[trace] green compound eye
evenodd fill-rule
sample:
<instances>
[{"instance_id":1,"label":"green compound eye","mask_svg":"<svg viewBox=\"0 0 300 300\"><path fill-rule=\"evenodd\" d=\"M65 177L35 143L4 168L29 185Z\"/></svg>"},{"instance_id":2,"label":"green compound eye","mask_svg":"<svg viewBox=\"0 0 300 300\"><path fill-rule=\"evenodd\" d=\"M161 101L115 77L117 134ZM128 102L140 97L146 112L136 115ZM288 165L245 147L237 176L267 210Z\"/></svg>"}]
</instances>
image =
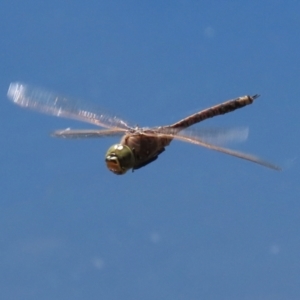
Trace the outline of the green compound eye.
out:
<instances>
[{"instance_id":1,"label":"green compound eye","mask_svg":"<svg viewBox=\"0 0 300 300\"><path fill-rule=\"evenodd\" d=\"M105 156L105 161L108 169L114 173L118 175L121 175L126 173L129 169L133 168L135 162L134 155L132 151L128 146L119 144L115 144L109 148Z\"/></svg>"}]
</instances>

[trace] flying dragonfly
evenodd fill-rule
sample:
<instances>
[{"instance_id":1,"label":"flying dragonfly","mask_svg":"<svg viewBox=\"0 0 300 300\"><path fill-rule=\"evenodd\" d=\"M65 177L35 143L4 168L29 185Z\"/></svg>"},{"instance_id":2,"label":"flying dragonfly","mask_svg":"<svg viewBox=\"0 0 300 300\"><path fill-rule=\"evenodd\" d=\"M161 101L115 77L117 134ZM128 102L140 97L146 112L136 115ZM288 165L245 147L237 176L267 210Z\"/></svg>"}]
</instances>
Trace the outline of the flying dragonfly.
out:
<instances>
[{"instance_id":1,"label":"flying dragonfly","mask_svg":"<svg viewBox=\"0 0 300 300\"><path fill-rule=\"evenodd\" d=\"M142 127L134 127L130 126L122 119L105 114L102 110L94 109L82 102L62 96L56 94L45 90L21 83L16 82L10 84L7 95L17 105L46 114L73 119L85 122L105 128L106 129L72 130L68 128L64 130L56 130L52 135L56 137L65 138L91 138L113 136L121 136L120 142L110 147L107 151L105 157L105 161L108 169L118 175L124 174L129 170L136 170L147 165L156 160L161 153L165 151L165 147L169 145L173 139L179 140L197 145L256 163L274 170L281 170L278 166L263 160L255 156L225 148L207 141L199 132L186 129L195 124L216 116L228 113L251 104L260 96L258 95L249 96L249 95L236 98L211 107L191 115L171 125L162 126L150 128ZM207 135L214 136L213 132Z\"/></svg>"}]
</instances>

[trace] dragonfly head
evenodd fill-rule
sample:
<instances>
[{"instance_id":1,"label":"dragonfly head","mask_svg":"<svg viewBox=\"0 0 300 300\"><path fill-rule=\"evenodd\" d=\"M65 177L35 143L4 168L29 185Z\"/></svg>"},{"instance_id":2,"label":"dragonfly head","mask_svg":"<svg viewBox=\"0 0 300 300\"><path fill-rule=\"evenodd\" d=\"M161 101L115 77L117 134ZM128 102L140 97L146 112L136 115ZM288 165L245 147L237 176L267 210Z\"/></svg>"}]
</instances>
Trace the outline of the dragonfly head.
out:
<instances>
[{"instance_id":1,"label":"dragonfly head","mask_svg":"<svg viewBox=\"0 0 300 300\"><path fill-rule=\"evenodd\" d=\"M134 155L132 151L128 146L120 144L116 144L112 146L108 149L108 150L105 157L105 161L108 169L114 173L118 175L121 175L126 173L129 169L133 168L135 160L134 159Z\"/></svg>"}]
</instances>

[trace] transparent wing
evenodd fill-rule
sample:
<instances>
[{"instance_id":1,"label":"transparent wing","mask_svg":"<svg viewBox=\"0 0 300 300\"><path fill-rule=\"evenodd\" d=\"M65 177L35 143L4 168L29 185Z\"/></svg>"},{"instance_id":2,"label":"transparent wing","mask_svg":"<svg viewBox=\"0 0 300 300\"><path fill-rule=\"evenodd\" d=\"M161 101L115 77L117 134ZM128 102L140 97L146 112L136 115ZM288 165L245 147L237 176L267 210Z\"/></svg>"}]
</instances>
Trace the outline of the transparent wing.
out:
<instances>
[{"instance_id":1,"label":"transparent wing","mask_svg":"<svg viewBox=\"0 0 300 300\"><path fill-rule=\"evenodd\" d=\"M58 130L52 133L52 136L62 138L76 139L89 138L95 138L111 136L118 136L123 135L123 131L120 131L120 129L116 129L98 130L72 130L68 128L63 130Z\"/></svg>"},{"instance_id":2,"label":"transparent wing","mask_svg":"<svg viewBox=\"0 0 300 300\"><path fill-rule=\"evenodd\" d=\"M248 154L217 146L203 141L198 137L194 136L195 137L189 137L185 135L179 134L178 134L174 136L174 138L182 141L187 142L194 144L213 150L227 154L233 156L253 162L272 169L275 170L279 171L282 169L281 168L271 163L261 159L258 157Z\"/></svg>"},{"instance_id":3,"label":"transparent wing","mask_svg":"<svg viewBox=\"0 0 300 300\"><path fill-rule=\"evenodd\" d=\"M189 129L181 131L175 134L175 139L177 135L184 136L190 138L201 139L202 142L211 143L217 145L224 145L230 143L244 142L248 139L249 131L249 127L235 127L233 128L201 128Z\"/></svg>"},{"instance_id":4,"label":"transparent wing","mask_svg":"<svg viewBox=\"0 0 300 300\"><path fill-rule=\"evenodd\" d=\"M177 132L173 133L171 128L166 127L157 128L157 133L146 133L147 135L165 137L165 138L176 139L185 142L191 143L200 146L223 153L246 160L247 160L278 171L282 169L274 164L273 164L253 155L237 151L211 144L208 140L213 141L219 143L223 143L229 141L241 141L247 139L248 135L248 128L232 129L231 130L225 129L215 129L209 130L205 129L187 130L182 131L179 133Z\"/></svg>"},{"instance_id":5,"label":"transparent wing","mask_svg":"<svg viewBox=\"0 0 300 300\"><path fill-rule=\"evenodd\" d=\"M7 95L14 103L22 107L31 109L43 113L53 115L59 117L63 117L77 120L108 128L118 129L122 131L128 130L130 127L122 120L116 117L112 117L103 113L100 109L96 108L93 109L91 105L84 104L83 102L57 95L56 94L45 90L21 83L16 82L10 84Z\"/></svg>"}]
</instances>

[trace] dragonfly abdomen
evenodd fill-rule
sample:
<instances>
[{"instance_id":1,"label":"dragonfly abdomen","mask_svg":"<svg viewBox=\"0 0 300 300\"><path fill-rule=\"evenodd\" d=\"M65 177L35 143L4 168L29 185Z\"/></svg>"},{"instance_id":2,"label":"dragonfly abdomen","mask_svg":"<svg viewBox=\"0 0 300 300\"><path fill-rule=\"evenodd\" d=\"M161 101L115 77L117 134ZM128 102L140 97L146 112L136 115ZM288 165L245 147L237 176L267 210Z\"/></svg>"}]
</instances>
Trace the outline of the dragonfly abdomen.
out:
<instances>
[{"instance_id":1,"label":"dragonfly abdomen","mask_svg":"<svg viewBox=\"0 0 300 300\"><path fill-rule=\"evenodd\" d=\"M250 96L246 95L246 96L241 97L231 100L225 102L214 106L210 108L203 110L184 119L183 119L176 123L170 126L170 128L181 130L200 122L209 118L211 118L215 116L225 114L253 103L253 102L259 95Z\"/></svg>"}]
</instances>

